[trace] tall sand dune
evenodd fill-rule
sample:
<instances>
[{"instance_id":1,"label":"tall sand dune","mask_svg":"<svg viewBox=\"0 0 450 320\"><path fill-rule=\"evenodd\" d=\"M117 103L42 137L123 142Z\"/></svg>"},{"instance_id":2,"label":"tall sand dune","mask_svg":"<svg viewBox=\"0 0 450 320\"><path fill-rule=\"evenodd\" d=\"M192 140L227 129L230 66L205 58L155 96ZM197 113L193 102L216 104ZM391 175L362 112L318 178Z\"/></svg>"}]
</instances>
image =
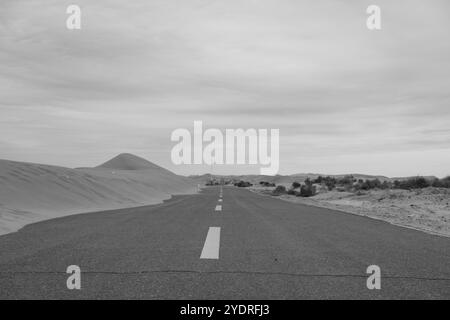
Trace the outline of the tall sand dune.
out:
<instances>
[{"instance_id":1,"label":"tall sand dune","mask_svg":"<svg viewBox=\"0 0 450 320\"><path fill-rule=\"evenodd\" d=\"M74 169L46 165L0 160L0 235L17 230L26 224L52 218L71 214L137 206L159 203L175 194L186 194L196 192L196 184L193 180L175 174L146 160L130 154L122 154L98 167Z\"/></svg>"}]
</instances>

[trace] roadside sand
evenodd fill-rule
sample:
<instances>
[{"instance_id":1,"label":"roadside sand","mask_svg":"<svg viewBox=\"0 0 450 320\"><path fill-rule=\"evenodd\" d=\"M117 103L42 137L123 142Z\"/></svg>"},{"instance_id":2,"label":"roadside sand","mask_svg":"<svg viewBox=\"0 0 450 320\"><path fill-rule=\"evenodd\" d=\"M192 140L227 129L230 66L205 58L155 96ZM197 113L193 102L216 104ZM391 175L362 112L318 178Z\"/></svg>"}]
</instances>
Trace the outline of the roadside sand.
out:
<instances>
[{"instance_id":1,"label":"roadside sand","mask_svg":"<svg viewBox=\"0 0 450 320\"><path fill-rule=\"evenodd\" d=\"M450 237L450 190L439 188L427 188L410 191L406 190L377 190L367 191L357 194L348 192L326 191L309 198L298 197L290 195L282 195L277 197L287 201L337 210L381 220L394 224L444 236ZM252 191L263 194L269 195L274 188L266 188L256 187L251 189Z\"/></svg>"},{"instance_id":2,"label":"roadside sand","mask_svg":"<svg viewBox=\"0 0 450 320\"><path fill-rule=\"evenodd\" d=\"M139 206L159 203L176 194L196 193L196 186L194 182L187 178L179 176L157 166L148 169L136 170L116 170L108 168L74 169L52 166L0 160L0 235L15 231L27 224L43 220L72 214Z\"/></svg>"}]
</instances>

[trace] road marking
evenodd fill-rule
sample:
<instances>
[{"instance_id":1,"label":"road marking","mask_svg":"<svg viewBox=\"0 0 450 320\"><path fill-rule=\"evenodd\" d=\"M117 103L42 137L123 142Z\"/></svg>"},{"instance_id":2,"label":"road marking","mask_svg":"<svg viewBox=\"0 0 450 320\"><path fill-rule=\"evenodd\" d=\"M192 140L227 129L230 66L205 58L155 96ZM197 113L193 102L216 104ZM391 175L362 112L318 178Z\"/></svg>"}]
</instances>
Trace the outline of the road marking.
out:
<instances>
[{"instance_id":1,"label":"road marking","mask_svg":"<svg viewBox=\"0 0 450 320\"><path fill-rule=\"evenodd\" d=\"M221 228L219 227L210 227L205 241L203 249L201 254L200 259L219 259L220 237L220 232Z\"/></svg>"},{"instance_id":2,"label":"road marking","mask_svg":"<svg viewBox=\"0 0 450 320\"><path fill-rule=\"evenodd\" d=\"M224 200L222 199L217 200L220 202L221 202Z\"/></svg>"},{"instance_id":3,"label":"road marking","mask_svg":"<svg viewBox=\"0 0 450 320\"><path fill-rule=\"evenodd\" d=\"M215 211L222 211L222 205L216 205Z\"/></svg>"}]
</instances>

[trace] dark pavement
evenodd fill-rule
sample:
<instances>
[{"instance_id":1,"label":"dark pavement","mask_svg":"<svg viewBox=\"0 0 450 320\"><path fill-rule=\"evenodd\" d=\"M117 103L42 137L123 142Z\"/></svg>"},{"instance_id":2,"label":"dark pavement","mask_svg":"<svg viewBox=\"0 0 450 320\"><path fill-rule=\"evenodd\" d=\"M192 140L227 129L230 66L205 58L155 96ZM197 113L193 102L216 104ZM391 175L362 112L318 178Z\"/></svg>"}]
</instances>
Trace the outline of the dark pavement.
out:
<instances>
[{"instance_id":1,"label":"dark pavement","mask_svg":"<svg viewBox=\"0 0 450 320\"><path fill-rule=\"evenodd\" d=\"M177 196L162 204L144 207L69 216L28 225L17 233L0 236L0 299L245 299L450 299L450 239L432 235L367 218L330 210L291 203L232 187L223 187L223 202L219 203L220 187L210 187L197 195ZM220 227L219 259L199 259L210 227ZM81 290L67 290L65 269L70 265L79 265L82 271ZM369 290L366 286L366 267L377 264L381 269L381 290ZM222 204L222 211L214 211L218 204Z\"/></svg>"}]
</instances>

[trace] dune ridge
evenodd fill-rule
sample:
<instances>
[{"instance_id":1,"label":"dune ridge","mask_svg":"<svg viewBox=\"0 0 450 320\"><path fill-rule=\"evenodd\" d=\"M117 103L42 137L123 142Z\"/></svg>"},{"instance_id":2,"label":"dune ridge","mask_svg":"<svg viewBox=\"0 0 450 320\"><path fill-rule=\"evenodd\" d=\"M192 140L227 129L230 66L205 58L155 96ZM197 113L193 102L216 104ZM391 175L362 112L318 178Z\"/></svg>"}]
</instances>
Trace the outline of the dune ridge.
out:
<instances>
[{"instance_id":1,"label":"dune ridge","mask_svg":"<svg viewBox=\"0 0 450 320\"><path fill-rule=\"evenodd\" d=\"M27 163L5 160L0 160L0 235L15 231L27 224L47 219L73 214L146 205L159 203L177 194L188 194L196 192L196 183L191 179L177 175L142 158L129 154L122 154L95 168L85 168L75 169L39 164Z\"/></svg>"}]
</instances>

